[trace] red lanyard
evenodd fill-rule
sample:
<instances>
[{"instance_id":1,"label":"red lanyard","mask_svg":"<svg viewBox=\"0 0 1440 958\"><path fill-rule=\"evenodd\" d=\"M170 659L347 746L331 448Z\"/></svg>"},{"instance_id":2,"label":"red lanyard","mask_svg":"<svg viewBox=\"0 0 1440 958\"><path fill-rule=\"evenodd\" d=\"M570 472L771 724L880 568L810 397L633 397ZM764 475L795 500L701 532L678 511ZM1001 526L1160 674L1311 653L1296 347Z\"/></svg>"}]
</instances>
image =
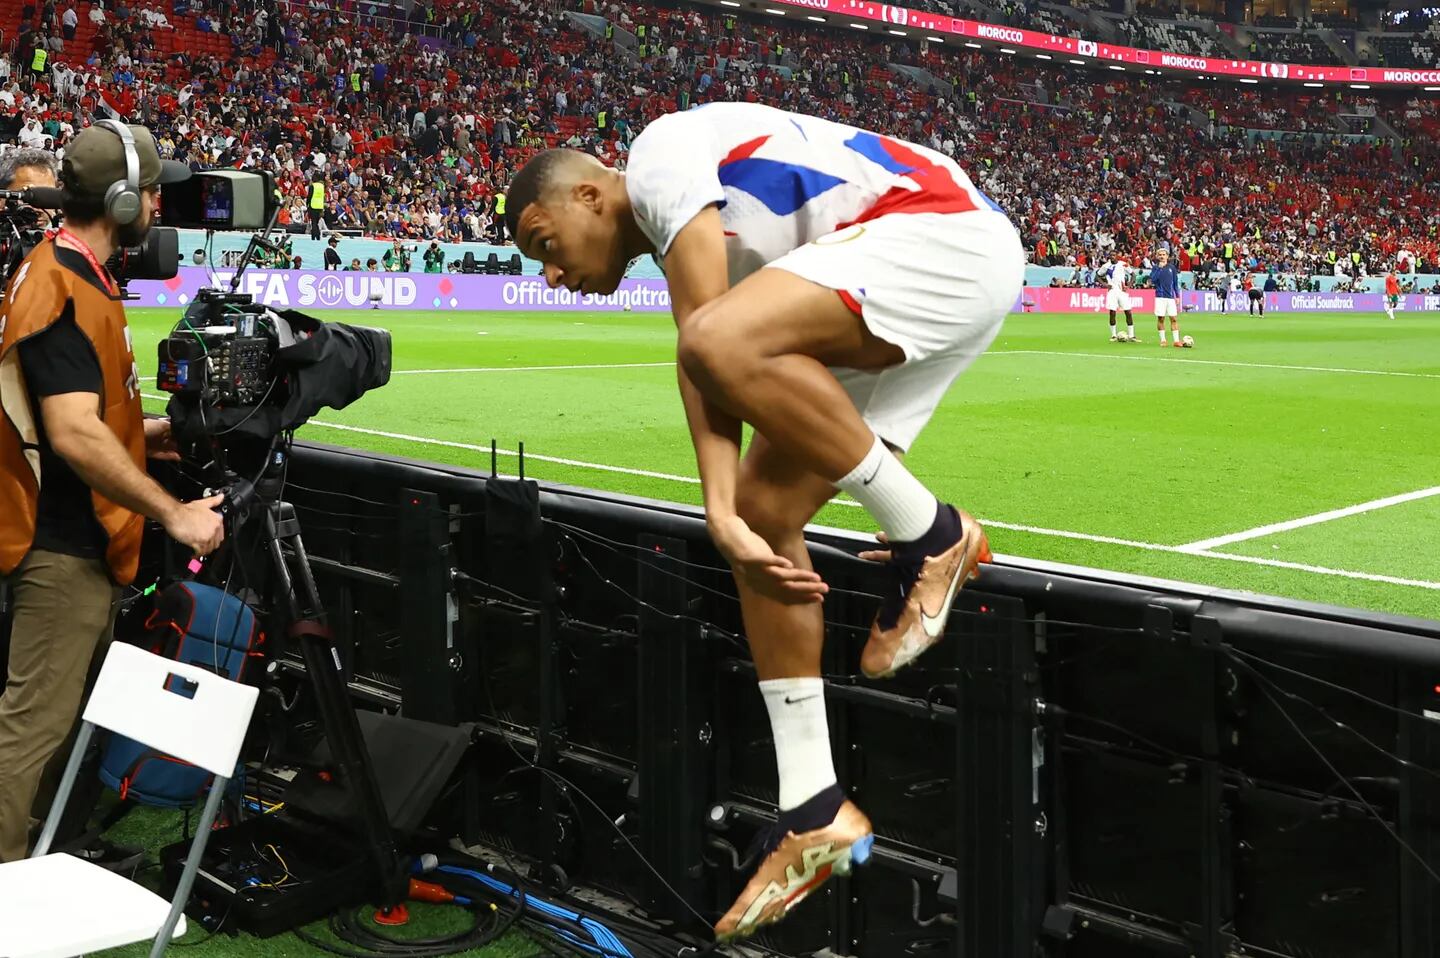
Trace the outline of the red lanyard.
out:
<instances>
[{"instance_id":1,"label":"red lanyard","mask_svg":"<svg viewBox=\"0 0 1440 958\"><path fill-rule=\"evenodd\" d=\"M112 297L119 295L118 288L106 269L102 265L88 245L66 229L62 228L57 232L57 239L63 239L81 253Z\"/></svg>"}]
</instances>

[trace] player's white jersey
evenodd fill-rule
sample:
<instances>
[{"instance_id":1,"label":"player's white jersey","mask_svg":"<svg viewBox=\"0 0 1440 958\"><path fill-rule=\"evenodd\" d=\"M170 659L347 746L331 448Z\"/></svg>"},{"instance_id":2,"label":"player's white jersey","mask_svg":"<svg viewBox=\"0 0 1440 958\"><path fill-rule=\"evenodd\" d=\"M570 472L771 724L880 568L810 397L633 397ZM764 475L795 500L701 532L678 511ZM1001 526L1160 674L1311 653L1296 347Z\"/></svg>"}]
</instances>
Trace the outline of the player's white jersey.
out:
<instances>
[{"instance_id":1,"label":"player's white jersey","mask_svg":"<svg viewBox=\"0 0 1440 958\"><path fill-rule=\"evenodd\" d=\"M939 152L835 122L750 103L713 103L685 112L666 115L649 124L632 145L625 173L627 190L638 224L654 244L660 264L678 233L707 205L720 204L732 283L790 252L845 227L894 213L953 213L1000 209L977 189L959 165Z\"/></svg>"},{"instance_id":2,"label":"player's white jersey","mask_svg":"<svg viewBox=\"0 0 1440 958\"><path fill-rule=\"evenodd\" d=\"M1122 291L1126 288L1126 284L1128 277L1128 266L1122 262L1114 262L1108 268L1108 278L1109 288L1116 291Z\"/></svg>"}]
</instances>

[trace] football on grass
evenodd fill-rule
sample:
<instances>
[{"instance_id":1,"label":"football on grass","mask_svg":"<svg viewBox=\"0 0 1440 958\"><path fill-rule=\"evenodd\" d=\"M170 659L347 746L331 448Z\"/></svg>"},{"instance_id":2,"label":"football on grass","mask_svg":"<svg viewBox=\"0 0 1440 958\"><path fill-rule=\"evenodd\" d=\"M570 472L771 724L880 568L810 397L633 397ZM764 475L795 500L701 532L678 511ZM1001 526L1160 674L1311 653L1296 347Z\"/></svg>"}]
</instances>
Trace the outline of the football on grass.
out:
<instances>
[{"instance_id":1,"label":"football on grass","mask_svg":"<svg viewBox=\"0 0 1440 958\"><path fill-rule=\"evenodd\" d=\"M1194 340L1192 336L1187 335L1182 338L1182 346L1185 348L1192 348L1194 345Z\"/></svg>"}]
</instances>

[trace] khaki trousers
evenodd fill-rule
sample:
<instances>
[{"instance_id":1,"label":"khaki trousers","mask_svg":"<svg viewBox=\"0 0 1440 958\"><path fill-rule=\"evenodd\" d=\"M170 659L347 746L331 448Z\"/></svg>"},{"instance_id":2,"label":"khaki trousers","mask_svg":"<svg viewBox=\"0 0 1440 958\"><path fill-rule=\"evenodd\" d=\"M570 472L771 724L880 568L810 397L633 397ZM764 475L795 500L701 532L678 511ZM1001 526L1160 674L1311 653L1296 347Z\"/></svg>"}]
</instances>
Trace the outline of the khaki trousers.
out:
<instances>
[{"instance_id":1,"label":"khaki trousers","mask_svg":"<svg viewBox=\"0 0 1440 958\"><path fill-rule=\"evenodd\" d=\"M14 607L7 683L0 699L0 863L25 858L32 824L31 812L43 780L52 797L69 756L66 742L73 742L83 699L110 643L119 592L110 582L103 560L82 558L32 549L9 579Z\"/></svg>"}]
</instances>

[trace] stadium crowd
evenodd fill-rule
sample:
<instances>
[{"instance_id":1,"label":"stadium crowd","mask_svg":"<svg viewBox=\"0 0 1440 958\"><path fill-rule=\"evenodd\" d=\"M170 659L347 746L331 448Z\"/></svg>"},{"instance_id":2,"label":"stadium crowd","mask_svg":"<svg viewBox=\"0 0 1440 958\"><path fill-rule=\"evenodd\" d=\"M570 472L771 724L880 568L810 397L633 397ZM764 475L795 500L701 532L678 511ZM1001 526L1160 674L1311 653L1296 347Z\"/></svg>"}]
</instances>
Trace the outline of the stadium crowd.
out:
<instances>
[{"instance_id":1,"label":"stadium crowd","mask_svg":"<svg viewBox=\"0 0 1440 958\"><path fill-rule=\"evenodd\" d=\"M12 142L60 148L92 112L151 125L164 153L191 164L266 168L278 175L285 223L302 224L315 171L324 174L326 226L390 239L502 240L496 205L512 171L539 147L568 144L623 167L627 147L646 121L662 113L716 100L745 98L874 128L952 153L1013 218L1036 264L1083 267L1117 250L1136 261L1167 244L1186 268L1223 261L1286 273L1333 273L1336 262L1375 273L1391 267L1403 250L1417 271L1440 271L1440 222L1429 214L1440 200L1434 100L1282 91L1064 70L995 56L681 6L584 1L608 25L602 35L541 0L432 0L403 21L384 18L390 8L364 2L245 0L115 0L113 7L26 0L0 81L0 99L14 105ZM1337 114L1365 107L1385 117L1406 141L1346 141ZM1244 127L1290 131L1286 140L1256 139ZM915 68L919 81L886 67L889 62Z\"/></svg>"}]
</instances>

